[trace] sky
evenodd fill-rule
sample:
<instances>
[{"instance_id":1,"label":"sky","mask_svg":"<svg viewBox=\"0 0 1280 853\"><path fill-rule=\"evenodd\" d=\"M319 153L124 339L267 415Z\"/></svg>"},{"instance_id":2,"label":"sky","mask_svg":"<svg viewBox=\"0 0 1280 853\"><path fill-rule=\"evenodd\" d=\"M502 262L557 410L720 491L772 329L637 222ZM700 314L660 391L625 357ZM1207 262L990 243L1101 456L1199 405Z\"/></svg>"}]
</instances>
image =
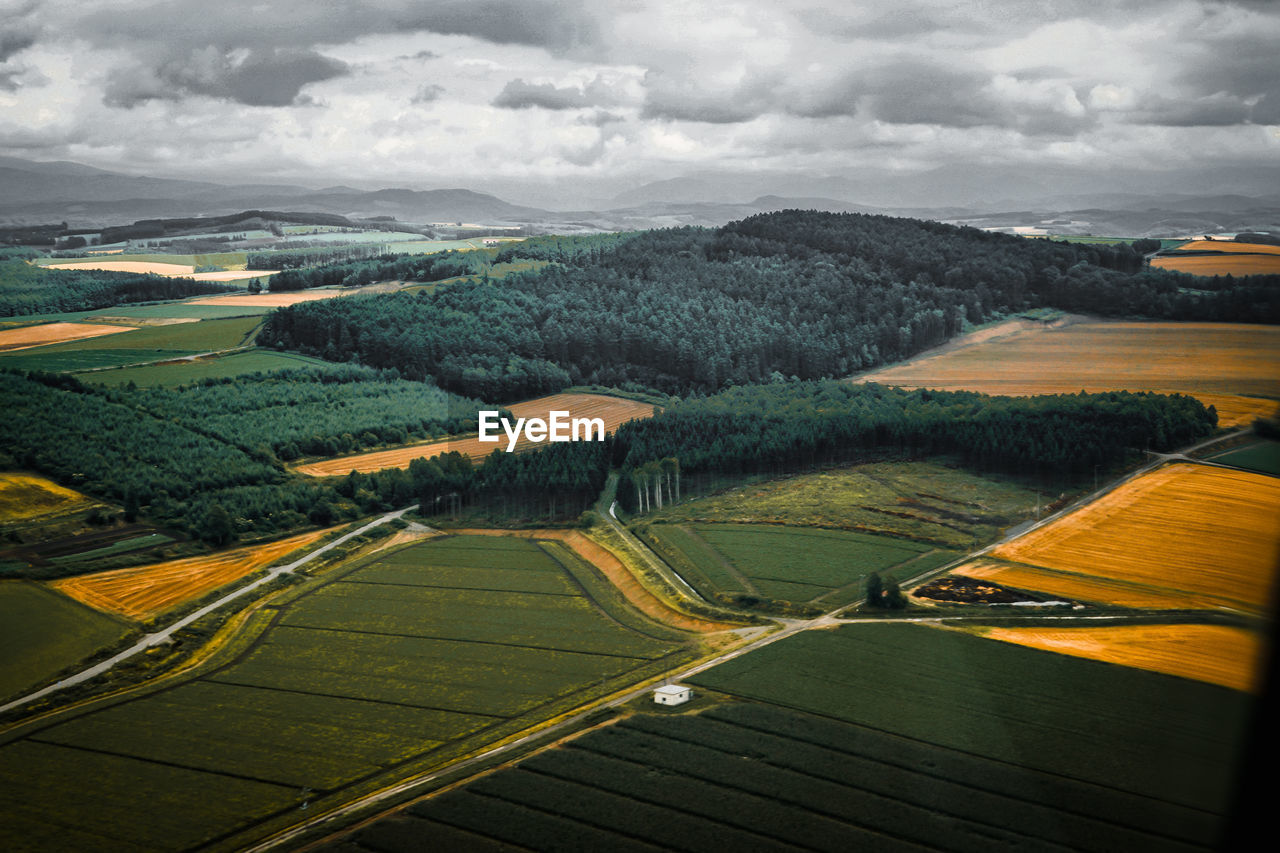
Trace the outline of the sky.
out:
<instances>
[{"instance_id":1,"label":"sky","mask_svg":"<svg viewBox=\"0 0 1280 853\"><path fill-rule=\"evenodd\" d=\"M604 197L652 181L709 173L858 177L871 174L917 174L944 167L1159 172L1280 165L1280 3L1269 0L896 0L892 2L576 0L222 0L0 0L0 154L36 160L69 160L133 174L317 186L496 187L532 200L554 190Z\"/></svg>"}]
</instances>

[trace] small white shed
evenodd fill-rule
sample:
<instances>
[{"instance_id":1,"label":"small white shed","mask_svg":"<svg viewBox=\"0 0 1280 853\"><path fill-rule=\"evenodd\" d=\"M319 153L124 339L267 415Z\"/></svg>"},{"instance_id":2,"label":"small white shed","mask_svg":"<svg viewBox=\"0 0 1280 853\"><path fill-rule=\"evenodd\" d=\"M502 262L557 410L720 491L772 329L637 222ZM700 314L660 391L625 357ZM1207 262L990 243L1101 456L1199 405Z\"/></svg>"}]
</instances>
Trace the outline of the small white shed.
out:
<instances>
[{"instance_id":1,"label":"small white shed","mask_svg":"<svg viewBox=\"0 0 1280 853\"><path fill-rule=\"evenodd\" d=\"M654 689L654 703L671 706L683 704L692 698L692 691L690 687L681 685L664 685Z\"/></svg>"}]
</instances>

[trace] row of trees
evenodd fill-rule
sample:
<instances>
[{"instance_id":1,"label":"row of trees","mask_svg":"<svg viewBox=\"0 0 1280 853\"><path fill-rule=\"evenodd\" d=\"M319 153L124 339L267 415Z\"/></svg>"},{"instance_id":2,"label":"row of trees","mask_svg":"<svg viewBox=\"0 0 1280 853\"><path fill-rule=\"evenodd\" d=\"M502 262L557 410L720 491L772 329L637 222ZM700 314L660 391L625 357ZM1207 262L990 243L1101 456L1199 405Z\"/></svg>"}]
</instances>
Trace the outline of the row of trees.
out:
<instances>
[{"instance_id":1,"label":"row of trees","mask_svg":"<svg viewBox=\"0 0 1280 853\"><path fill-rule=\"evenodd\" d=\"M323 264L316 266L284 270L270 278L270 291L276 292L335 286L352 287L383 281L393 280L429 282L466 274L472 271L472 260L453 252L425 255L382 254L368 259Z\"/></svg>"},{"instance_id":2,"label":"row of trees","mask_svg":"<svg viewBox=\"0 0 1280 853\"><path fill-rule=\"evenodd\" d=\"M874 454L952 455L973 468L1049 478L1071 477L1115 464L1136 448L1164 450L1187 444L1213 431L1217 413L1189 396L1120 392L1011 398L964 392L913 391L832 381L820 381L735 388L707 398L681 401L651 419L623 424L615 438L622 469L618 498L626 510L643 512L660 506L659 497L645 498L655 479L655 467L672 458L686 474L774 474L865 459Z\"/></svg>"}]
</instances>

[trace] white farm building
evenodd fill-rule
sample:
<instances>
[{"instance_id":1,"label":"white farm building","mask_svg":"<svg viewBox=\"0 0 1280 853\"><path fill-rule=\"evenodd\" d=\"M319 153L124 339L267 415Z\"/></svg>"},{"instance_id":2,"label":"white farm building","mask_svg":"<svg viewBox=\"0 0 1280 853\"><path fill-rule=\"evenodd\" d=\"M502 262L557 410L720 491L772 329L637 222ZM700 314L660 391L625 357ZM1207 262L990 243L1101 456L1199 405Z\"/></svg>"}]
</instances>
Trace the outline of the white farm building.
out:
<instances>
[{"instance_id":1,"label":"white farm building","mask_svg":"<svg viewBox=\"0 0 1280 853\"><path fill-rule=\"evenodd\" d=\"M692 697L692 691L690 687L681 685L664 685L654 689L654 703L665 705L679 705L689 701Z\"/></svg>"}]
</instances>

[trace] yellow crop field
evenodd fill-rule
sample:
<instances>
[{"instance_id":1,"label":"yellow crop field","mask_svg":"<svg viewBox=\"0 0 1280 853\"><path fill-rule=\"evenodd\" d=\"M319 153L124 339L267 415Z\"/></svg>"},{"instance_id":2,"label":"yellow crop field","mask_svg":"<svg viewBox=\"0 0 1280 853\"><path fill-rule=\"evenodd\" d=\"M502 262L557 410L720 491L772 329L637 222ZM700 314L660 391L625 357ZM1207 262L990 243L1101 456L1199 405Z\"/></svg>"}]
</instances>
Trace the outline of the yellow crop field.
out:
<instances>
[{"instance_id":1,"label":"yellow crop field","mask_svg":"<svg viewBox=\"0 0 1280 853\"><path fill-rule=\"evenodd\" d=\"M137 326L59 322L55 322L0 331L0 351L13 351L50 344L90 338L133 330Z\"/></svg>"},{"instance_id":2,"label":"yellow crop field","mask_svg":"<svg viewBox=\"0 0 1280 853\"><path fill-rule=\"evenodd\" d=\"M1124 581L1065 571L1019 565L986 558L980 558L953 569L949 574L994 582L1012 588L1041 593L1059 599L1146 609L1213 609L1218 605L1211 597L1191 595L1181 590L1128 580Z\"/></svg>"},{"instance_id":3,"label":"yellow crop field","mask_svg":"<svg viewBox=\"0 0 1280 853\"><path fill-rule=\"evenodd\" d=\"M168 276L184 276L188 277L194 274L194 267L190 265L135 261L96 261L52 264L46 265L48 269L116 271L142 274L149 273Z\"/></svg>"},{"instance_id":4,"label":"yellow crop field","mask_svg":"<svg viewBox=\"0 0 1280 853\"><path fill-rule=\"evenodd\" d=\"M189 300L187 304L227 306L284 307L304 302L334 298L351 295L357 291L353 290L318 290L272 293L266 292L255 294L231 294L207 297Z\"/></svg>"},{"instance_id":5,"label":"yellow crop field","mask_svg":"<svg viewBox=\"0 0 1280 853\"><path fill-rule=\"evenodd\" d=\"M1107 580L1133 583L1187 596L1189 606L1206 599L1220 606L1263 612L1280 560L1280 478L1196 464L1167 465L1121 486L1084 508L994 549L991 555L1000 559Z\"/></svg>"},{"instance_id":6,"label":"yellow crop field","mask_svg":"<svg viewBox=\"0 0 1280 853\"><path fill-rule=\"evenodd\" d=\"M1280 246L1275 245L1221 240L1194 240L1176 247L1175 251L1209 251L1239 253L1259 253L1280 255Z\"/></svg>"},{"instance_id":7,"label":"yellow crop field","mask_svg":"<svg viewBox=\"0 0 1280 853\"><path fill-rule=\"evenodd\" d=\"M77 492L63 487L41 476L15 472L0 473L0 522L23 520L89 506L94 502Z\"/></svg>"},{"instance_id":8,"label":"yellow crop field","mask_svg":"<svg viewBox=\"0 0 1280 853\"><path fill-rule=\"evenodd\" d=\"M407 468L413 460L451 452L461 452L477 462L498 449L506 449L506 438L499 442L480 442L476 436L465 436L452 439L324 460L297 466L295 471L312 476L342 476L353 470L364 473L391 468ZM627 420L652 417L654 410L653 405L604 395L574 393L553 395L506 406L514 415L521 418L536 417L546 419L552 410L569 411L572 418L600 418L604 421L606 432L611 433ZM526 450L538 446L525 441L522 433L516 451Z\"/></svg>"},{"instance_id":9,"label":"yellow crop field","mask_svg":"<svg viewBox=\"0 0 1280 853\"><path fill-rule=\"evenodd\" d=\"M1220 255L1196 255L1185 257L1156 257L1151 260L1152 267L1202 276L1229 275L1238 276L1280 274L1280 254L1274 253L1243 254L1228 253Z\"/></svg>"},{"instance_id":10,"label":"yellow crop field","mask_svg":"<svg viewBox=\"0 0 1280 853\"><path fill-rule=\"evenodd\" d=\"M267 566L288 554L312 544L337 527L292 537L263 545L233 549L203 556L78 576L52 582L52 587L94 608L136 619L146 618L200 597L204 594Z\"/></svg>"},{"instance_id":11,"label":"yellow crop field","mask_svg":"<svg viewBox=\"0 0 1280 853\"><path fill-rule=\"evenodd\" d=\"M278 274L278 271L256 270L223 270L211 272L195 273L189 277L199 281L216 281L220 282L235 281L266 277Z\"/></svg>"},{"instance_id":12,"label":"yellow crop field","mask_svg":"<svg viewBox=\"0 0 1280 853\"><path fill-rule=\"evenodd\" d=\"M1211 683L1242 691L1255 691L1258 687L1257 670L1263 642L1258 634L1244 629L1219 625L1184 624L1180 625L1122 625L1099 627L1042 628L978 628L977 633L989 638L1068 655L1113 663Z\"/></svg>"},{"instance_id":13,"label":"yellow crop field","mask_svg":"<svg viewBox=\"0 0 1280 853\"><path fill-rule=\"evenodd\" d=\"M1255 397L1280 397L1280 328L1264 325L1208 323L1113 322L1074 318L1074 322L1048 326L1016 320L974 333L907 362L868 373L857 380L914 388L976 391L990 394L1019 396L1116 390L1187 393L1219 408L1220 426L1232 426L1275 411L1279 404Z\"/></svg>"}]
</instances>

